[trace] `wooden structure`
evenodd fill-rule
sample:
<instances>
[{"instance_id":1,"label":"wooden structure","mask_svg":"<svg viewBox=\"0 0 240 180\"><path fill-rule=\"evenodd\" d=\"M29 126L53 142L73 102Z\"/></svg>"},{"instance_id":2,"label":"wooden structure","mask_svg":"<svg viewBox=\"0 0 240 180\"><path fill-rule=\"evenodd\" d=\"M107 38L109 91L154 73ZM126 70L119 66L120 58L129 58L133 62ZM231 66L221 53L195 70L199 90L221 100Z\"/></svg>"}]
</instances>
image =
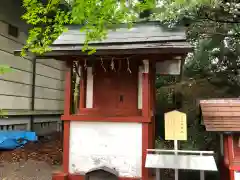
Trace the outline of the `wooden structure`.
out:
<instances>
[{"instance_id":1,"label":"wooden structure","mask_svg":"<svg viewBox=\"0 0 240 180\"><path fill-rule=\"evenodd\" d=\"M14 50L19 49L23 46L27 39L29 26L21 18L24 12L24 8L22 6L22 1L6 0L2 0L0 8L0 65L6 65L11 67L12 71L0 75L0 108L8 118L0 118L0 130L32 130L36 132L38 136L46 135L61 130L61 122L60 117L63 112L64 104L64 73L65 63L63 62L52 59L37 59L32 56L23 57L15 56L13 53Z\"/></svg>"},{"instance_id":2,"label":"wooden structure","mask_svg":"<svg viewBox=\"0 0 240 180\"><path fill-rule=\"evenodd\" d=\"M177 73L180 69L180 62L192 48L186 41L185 33L184 29L169 30L164 28L158 24L151 22L149 23L140 23L130 30L125 25L115 31L110 31L107 39L103 41L89 43L97 49L96 53L90 56L81 52L85 35L79 31L79 26L70 26L69 31L65 32L53 43L51 52L45 54L45 57L66 61L67 67L65 79L65 96L64 115L61 117L64 122L64 142L63 165L63 172L52 175L54 180L83 180L89 169L101 167L103 166L118 171L118 179L123 180L132 180L137 179L148 180L152 176L148 169L144 167L147 150L154 148L155 135L155 76L156 72L163 72L166 74ZM164 61L164 70L161 65Z\"/></svg>"},{"instance_id":3,"label":"wooden structure","mask_svg":"<svg viewBox=\"0 0 240 180\"><path fill-rule=\"evenodd\" d=\"M201 100L200 103L201 110L203 121L207 131L211 131L220 132L222 137L221 141L223 152L222 166L221 173L222 180L238 180L239 178L238 171L240 171L240 138L239 134L240 130L240 99L212 99L208 100Z\"/></svg>"}]
</instances>

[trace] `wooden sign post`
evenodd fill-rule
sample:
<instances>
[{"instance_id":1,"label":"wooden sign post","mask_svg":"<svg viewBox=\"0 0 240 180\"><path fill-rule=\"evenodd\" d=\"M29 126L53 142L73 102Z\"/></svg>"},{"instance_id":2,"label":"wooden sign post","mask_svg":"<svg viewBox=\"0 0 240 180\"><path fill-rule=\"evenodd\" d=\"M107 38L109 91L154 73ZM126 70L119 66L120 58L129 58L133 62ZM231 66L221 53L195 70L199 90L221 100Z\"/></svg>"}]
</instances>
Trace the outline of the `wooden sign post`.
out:
<instances>
[{"instance_id":1,"label":"wooden sign post","mask_svg":"<svg viewBox=\"0 0 240 180\"><path fill-rule=\"evenodd\" d=\"M178 111L176 110L169 112L164 114L165 128L165 140L173 140L174 142L174 147L175 155L177 155L178 147L178 140L187 140L187 121L186 114ZM178 169L175 169L175 180L178 180Z\"/></svg>"}]
</instances>

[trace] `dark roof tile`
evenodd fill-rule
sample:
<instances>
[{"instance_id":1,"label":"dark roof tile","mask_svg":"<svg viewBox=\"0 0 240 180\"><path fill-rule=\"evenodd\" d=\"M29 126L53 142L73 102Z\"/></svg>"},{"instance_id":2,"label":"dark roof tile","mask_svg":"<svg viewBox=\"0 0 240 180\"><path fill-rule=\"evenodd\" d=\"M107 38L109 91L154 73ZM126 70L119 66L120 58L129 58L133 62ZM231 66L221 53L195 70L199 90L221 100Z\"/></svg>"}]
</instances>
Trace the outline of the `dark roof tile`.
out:
<instances>
[{"instance_id":1,"label":"dark roof tile","mask_svg":"<svg viewBox=\"0 0 240 180\"><path fill-rule=\"evenodd\" d=\"M164 26L160 26L158 23L154 23L152 22L150 23L142 23L136 24L133 28L129 29L127 27L123 27L119 28L114 31L110 30L106 39L102 41L98 41L90 42L89 44L103 44L132 43L141 43L152 42L185 41L186 37L184 28L173 29L165 28ZM53 46L58 45L80 45L84 43L85 39L85 33L81 32L80 31L80 26L68 26L68 31L59 36L59 37L53 44Z\"/></svg>"}]
</instances>

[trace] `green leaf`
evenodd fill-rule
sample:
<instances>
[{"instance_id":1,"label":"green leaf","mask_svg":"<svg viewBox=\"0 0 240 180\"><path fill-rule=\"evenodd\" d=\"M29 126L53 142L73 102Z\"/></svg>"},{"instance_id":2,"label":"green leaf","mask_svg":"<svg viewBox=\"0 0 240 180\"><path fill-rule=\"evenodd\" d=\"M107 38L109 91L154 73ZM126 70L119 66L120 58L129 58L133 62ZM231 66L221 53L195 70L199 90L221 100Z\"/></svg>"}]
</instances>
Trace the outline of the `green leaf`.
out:
<instances>
[{"instance_id":1,"label":"green leaf","mask_svg":"<svg viewBox=\"0 0 240 180\"><path fill-rule=\"evenodd\" d=\"M2 75L8 72L12 72L12 70L10 66L6 65L0 65L0 75Z\"/></svg>"},{"instance_id":2,"label":"green leaf","mask_svg":"<svg viewBox=\"0 0 240 180\"><path fill-rule=\"evenodd\" d=\"M94 49L93 47L89 52L88 50L88 55L91 55L95 53L96 51L95 47Z\"/></svg>"},{"instance_id":3,"label":"green leaf","mask_svg":"<svg viewBox=\"0 0 240 180\"><path fill-rule=\"evenodd\" d=\"M109 28L114 28L118 25L122 23L127 23L131 27L134 21L138 20L138 13L147 9L153 8L155 5L155 1L151 0L145 0L144 3L137 3L133 1L128 1L128 5L125 1L121 0L120 2L115 0L87 0L74 0L71 4L71 8L63 10L60 5L60 1L58 0L48 1L48 3L44 5L41 1L35 0L23 0L23 6L26 11L22 18L29 24L33 27L29 32L29 36L26 44L23 51L22 50L22 55L26 55L25 50L39 54L43 54L45 52L49 50L48 48L53 42L61 33L65 31L65 25L74 24L78 24L83 26L80 30L86 34L84 46L82 51L86 50L90 41L100 41L106 38ZM90 50L90 54L95 52L94 50Z\"/></svg>"}]
</instances>

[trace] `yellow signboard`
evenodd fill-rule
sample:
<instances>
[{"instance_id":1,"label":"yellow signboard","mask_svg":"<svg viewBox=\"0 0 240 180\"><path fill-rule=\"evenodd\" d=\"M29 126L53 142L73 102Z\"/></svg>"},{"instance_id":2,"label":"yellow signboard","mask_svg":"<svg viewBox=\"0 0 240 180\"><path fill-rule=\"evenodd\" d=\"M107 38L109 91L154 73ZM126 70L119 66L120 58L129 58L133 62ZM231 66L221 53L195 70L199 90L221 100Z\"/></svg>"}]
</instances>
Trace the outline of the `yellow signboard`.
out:
<instances>
[{"instance_id":1,"label":"yellow signboard","mask_svg":"<svg viewBox=\"0 0 240 180\"><path fill-rule=\"evenodd\" d=\"M165 126L165 140L187 140L187 121L186 114L175 110L164 114Z\"/></svg>"}]
</instances>

